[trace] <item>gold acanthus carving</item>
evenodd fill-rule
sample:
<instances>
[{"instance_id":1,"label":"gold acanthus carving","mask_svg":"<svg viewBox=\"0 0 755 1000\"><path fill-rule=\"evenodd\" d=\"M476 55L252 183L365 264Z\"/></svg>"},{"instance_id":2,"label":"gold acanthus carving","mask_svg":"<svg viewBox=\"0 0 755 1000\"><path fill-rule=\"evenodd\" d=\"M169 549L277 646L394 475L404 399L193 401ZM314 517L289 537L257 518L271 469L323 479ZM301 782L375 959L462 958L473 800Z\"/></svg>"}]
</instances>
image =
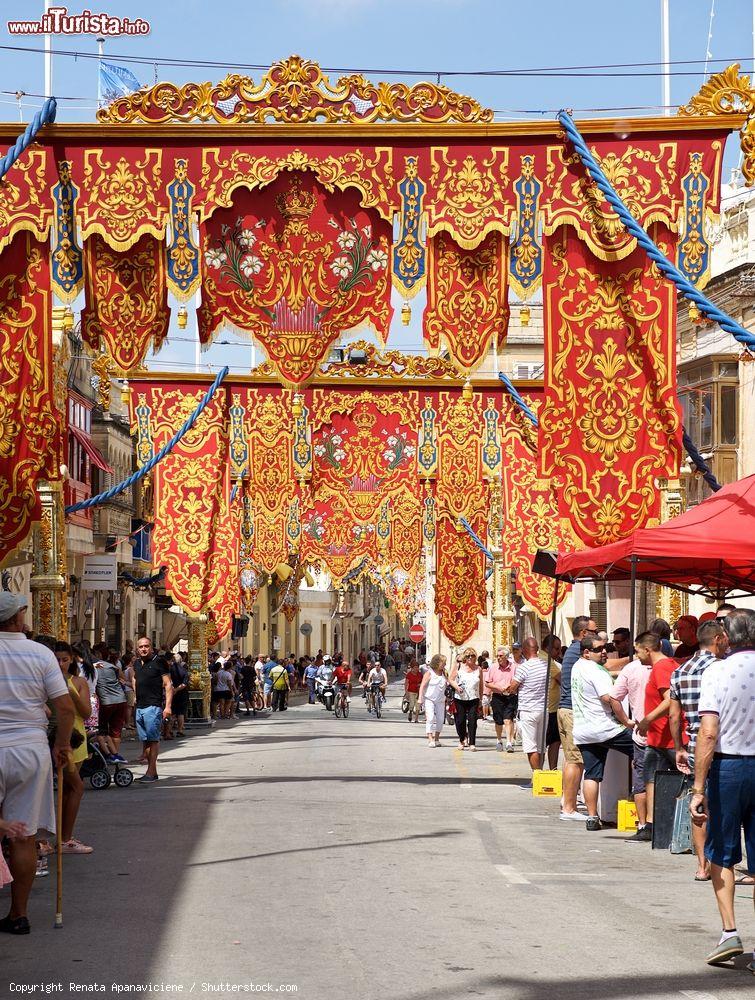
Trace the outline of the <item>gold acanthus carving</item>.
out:
<instances>
[{"instance_id":1,"label":"gold acanthus carving","mask_svg":"<svg viewBox=\"0 0 755 1000\"><path fill-rule=\"evenodd\" d=\"M748 75L740 73L740 64L735 62L719 73L713 74L687 104L679 108L679 116L702 117L732 114L749 116L740 131L740 142L743 155L742 170L745 179L750 186L755 182L755 90Z\"/></svg>"},{"instance_id":2,"label":"gold acanthus carving","mask_svg":"<svg viewBox=\"0 0 755 1000\"><path fill-rule=\"evenodd\" d=\"M406 355L396 350L381 352L374 345L361 340L349 343L345 349L346 355L343 362L325 363L320 366L319 373L324 376L361 380L367 378L390 378L400 380L416 378L421 379L429 378L447 380L459 380L462 376L459 370L447 359L440 357L430 357ZM365 362L357 361L352 358L353 352L364 352ZM263 374L258 367L254 374Z\"/></svg>"},{"instance_id":3,"label":"gold acanthus carving","mask_svg":"<svg viewBox=\"0 0 755 1000\"><path fill-rule=\"evenodd\" d=\"M362 195L361 203L364 208L374 207L386 221L391 221L399 205L395 192L392 165L392 148L380 147L375 149L372 158L361 149L345 150L337 156L318 156L297 148L279 157L262 156L239 150L224 158L218 148L204 149L202 156L201 188L204 193L203 205L200 211L200 220L205 221L218 208L231 206L233 193L237 188L262 189L271 183L284 171L310 170L327 191L344 190L350 187L358 189Z\"/></svg>"},{"instance_id":4,"label":"gold acanthus carving","mask_svg":"<svg viewBox=\"0 0 755 1000\"><path fill-rule=\"evenodd\" d=\"M373 122L484 123L493 121L493 110L482 108L477 101L439 84L421 82L409 85L402 83L373 83L358 74L339 77L334 88L317 63L294 55L272 65L257 85L251 77L231 73L215 86L211 82L189 83L182 86L164 82L118 99L96 112L99 122L158 124L170 122L212 122L218 124L308 123L315 122L368 124Z\"/></svg>"}]
</instances>

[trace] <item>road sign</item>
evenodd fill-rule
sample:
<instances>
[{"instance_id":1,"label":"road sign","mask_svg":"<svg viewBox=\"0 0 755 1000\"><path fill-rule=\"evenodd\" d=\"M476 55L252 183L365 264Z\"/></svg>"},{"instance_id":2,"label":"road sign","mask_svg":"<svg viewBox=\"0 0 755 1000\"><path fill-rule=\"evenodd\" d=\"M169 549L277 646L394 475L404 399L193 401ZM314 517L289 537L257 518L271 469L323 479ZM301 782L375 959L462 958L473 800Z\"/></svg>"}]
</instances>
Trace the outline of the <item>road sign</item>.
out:
<instances>
[{"instance_id":1,"label":"road sign","mask_svg":"<svg viewBox=\"0 0 755 1000\"><path fill-rule=\"evenodd\" d=\"M425 628L420 624L414 624L409 631L409 636L413 643L420 643L425 637Z\"/></svg>"}]
</instances>

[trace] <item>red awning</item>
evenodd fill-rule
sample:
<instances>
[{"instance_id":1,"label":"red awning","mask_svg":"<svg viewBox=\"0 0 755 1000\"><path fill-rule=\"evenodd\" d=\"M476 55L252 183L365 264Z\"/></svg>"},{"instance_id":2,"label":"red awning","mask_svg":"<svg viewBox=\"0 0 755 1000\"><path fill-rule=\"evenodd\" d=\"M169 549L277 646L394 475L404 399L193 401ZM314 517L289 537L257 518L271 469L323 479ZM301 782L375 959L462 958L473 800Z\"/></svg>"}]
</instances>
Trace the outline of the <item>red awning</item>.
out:
<instances>
[{"instance_id":1,"label":"red awning","mask_svg":"<svg viewBox=\"0 0 755 1000\"><path fill-rule=\"evenodd\" d=\"M637 578L685 589L703 588L701 592L718 596L735 592L745 594L755 593L755 474L725 487L685 513L655 528L639 529L623 540L607 545L558 556L556 572L559 577L572 581L580 579L629 579L634 562Z\"/></svg>"},{"instance_id":2,"label":"red awning","mask_svg":"<svg viewBox=\"0 0 755 1000\"><path fill-rule=\"evenodd\" d=\"M104 472L112 473L114 470L105 460L88 434L80 428L74 425L69 425L69 429L85 451L94 465Z\"/></svg>"}]
</instances>

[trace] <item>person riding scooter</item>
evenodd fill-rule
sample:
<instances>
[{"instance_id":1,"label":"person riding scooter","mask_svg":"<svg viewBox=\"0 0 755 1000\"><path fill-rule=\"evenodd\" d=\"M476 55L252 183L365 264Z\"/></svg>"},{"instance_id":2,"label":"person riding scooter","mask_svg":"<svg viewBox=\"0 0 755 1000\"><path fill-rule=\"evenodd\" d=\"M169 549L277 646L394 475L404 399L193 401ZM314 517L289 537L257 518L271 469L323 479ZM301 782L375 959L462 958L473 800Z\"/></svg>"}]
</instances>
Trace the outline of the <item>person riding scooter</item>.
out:
<instances>
[{"instance_id":1,"label":"person riding scooter","mask_svg":"<svg viewBox=\"0 0 755 1000\"><path fill-rule=\"evenodd\" d=\"M319 668L315 680L315 691L317 700L328 707L322 693L327 690L330 695L331 708L334 697L334 671L331 656L325 656L322 664Z\"/></svg>"}]
</instances>

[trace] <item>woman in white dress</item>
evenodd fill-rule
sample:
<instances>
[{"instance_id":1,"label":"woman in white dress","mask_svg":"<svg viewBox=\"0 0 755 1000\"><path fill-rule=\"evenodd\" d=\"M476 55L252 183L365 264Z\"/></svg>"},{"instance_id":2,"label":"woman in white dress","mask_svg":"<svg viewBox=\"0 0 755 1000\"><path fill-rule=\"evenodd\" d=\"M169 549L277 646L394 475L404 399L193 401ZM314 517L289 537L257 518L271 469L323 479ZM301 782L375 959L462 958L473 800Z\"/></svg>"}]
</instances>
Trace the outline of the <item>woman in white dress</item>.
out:
<instances>
[{"instance_id":1,"label":"woman in white dress","mask_svg":"<svg viewBox=\"0 0 755 1000\"><path fill-rule=\"evenodd\" d=\"M424 706L426 721L426 732L428 740L428 748L440 747L440 734L444 723L445 707L445 691L448 682L445 669L446 657L436 653L430 660L429 667L425 672L421 683L418 698L420 708Z\"/></svg>"}]
</instances>

